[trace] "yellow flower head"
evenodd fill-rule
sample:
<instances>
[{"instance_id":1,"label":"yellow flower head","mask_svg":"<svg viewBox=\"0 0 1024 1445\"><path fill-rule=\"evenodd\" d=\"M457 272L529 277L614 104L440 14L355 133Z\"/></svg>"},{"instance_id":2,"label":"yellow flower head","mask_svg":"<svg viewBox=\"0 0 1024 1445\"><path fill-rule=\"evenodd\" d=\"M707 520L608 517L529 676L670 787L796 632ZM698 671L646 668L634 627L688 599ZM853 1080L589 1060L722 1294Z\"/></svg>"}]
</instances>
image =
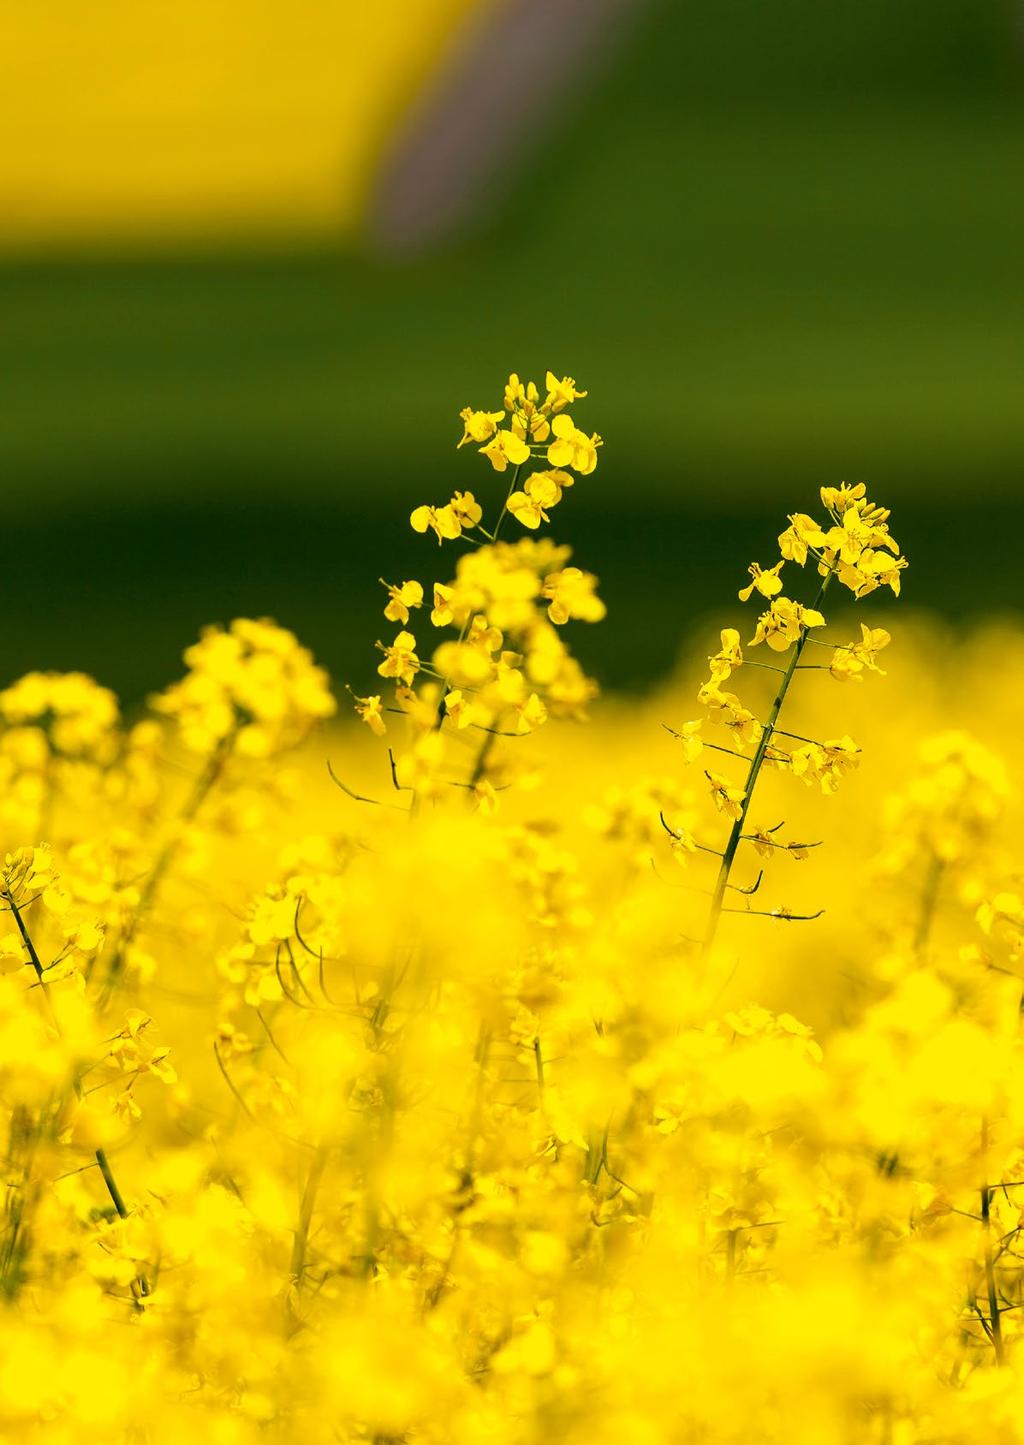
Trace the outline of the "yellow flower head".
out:
<instances>
[{"instance_id":1,"label":"yellow flower head","mask_svg":"<svg viewBox=\"0 0 1024 1445\"><path fill-rule=\"evenodd\" d=\"M717 720L721 722L730 733L737 748L742 751L760 737L761 729L756 717L729 693L728 699Z\"/></svg>"},{"instance_id":2,"label":"yellow flower head","mask_svg":"<svg viewBox=\"0 0 1024 1445\"><path fill-rule=\"evenodd\" d=\"M819 611L804 606L784 597L778 597L772 603L770 609L759 617L754 637L748 645L754 646L765 640L774 651L783 651L797 641L804 630L825 625L825 619Z\"/></svg>"},{"instance_id":3,"label":"yellow flower head","mask_svg":"<svg viewBox=\"0 0 1024 1445\"><path fill-rule=\"evenodd\" d=\"M51 753L70 757L89 758L101 761L112 756L117 743L118 705L115 695L83 673L53 673L31 672L0 692L0 717L13 728L24 729L23 737L31 735L38 741L41 765Z\"/></svg>"},{"instance_id":4,"label":"yellow flower head","mask_svg":"<svg viewBox=\"0 0 1024 1445\"><path fill-rule=\"evenodd\" d=\"M387 730L383 717L382 700L379 694L365 697L354 697L354 704L357 714L376 736L383 736Z\"/></svg>"},{"instance_id":5,"label":"yellow flower head","mask_svg":"<svg viewBox=\"0 0 1024 1445\"><path fill-rule=\"evenodd\" d=\"M543 595L549 599L548 615L555 624L563 625L572 618L591 622L601 621L606 614L606 606L595 593L598 578L575 567L567 567L544 578Z\"/></svg>"},{"instance_id":6,"label":"yellow flower head","mask_svg":"<svg viewBox=\"0 0 1024 1445\"><path fill-rule=\"evenodd\" d=\"M559 380L553 372L548 370L546 374L547 394L544 407L552 413L561 412L577 400L587 397L588 392L578 389L574 378L566 376Z\"/></svg>"},{"instance_id":7,"label":"yellow flower head","mask_svg":"<svg viewBox=\"0 0 1024 1445\"><path fill-rule=\"evenodd\" d=\"M729 678L733 672L743 664L743 657L739 633L736 629L726 628L721 630L721 650L709 658L712 681L721 682Z\"/></svg>"},{"instance_id":8,"label":"yellow flower head","mask_svg":"<svg viewBox=\"0 0 1024 1445\"><path fill-rule=\"evenodd\" d=\"M440 507L422 505L411 512L410 523L413 529L422 534L431 528L437 536L439 544L444 540L452 540L461 535L462 527L451 505L450 504Z\"/></svg>"},{"instance_id":9,"label":"yellow flower head","mask_svg":"<svg viewBox=\"0 0 1024 1445\"><path fill-rule=\"evenodd\" d=\"M864 671L871 671L884 676L884 672L877 664L877 654L891 642L890 634L883 628L873 629L862 623L861 628L862 637L860 642L855 642L835 649L830 664L831 675L838 680L854 679L861 682Z\"/></svg>"},{"instance_id":10,"label":"yellow flower head","mask_svg":"<svg viewBox=\"0 0 1024 1445\"><path fill-rule=\"evenodd\" d=\"M794 775L801 778L808 784L818 783L826 794L835 793L841 779L858 765L860 758L860 750L849 735L821 743L808 743L790 753L789 764Z\"/></svg>"},{"instance_id":11,"label":"yellow flower head","mask_svg":"<svg viewBox=\"0 0 1024 1445\"><path fill-rule=\"evenodd\" d=\"M779 573L785 562L781 561L765 571L756 563L751 564L748 570L752 579L751 583L739 591L739 600L747 602L755 589L764 597L769 599L781 592L783 585L779 577Z\"/></svg>"},{"instance_id":12,"label":"yellow flower head","mask_svg":"<svg viewBox=\"0 0 1024 1445\"><path fill-rule=\"evenodd\" d=\"M422 534L431 529L437 534L439 544L444 540L453 540L459 537L463 531L476 527L482 519L482 509L471 492L456 491L447 506L437 507L424 505L415 509L410 516L410 523L414 530Z\"/></svg>"},{"instance_id":13,"label":"yellow flower head","mask_svg":"<svg viewBox=\"0 0 1024 1445\"><path fill-rule=\"evenodd\" d=\"M822 504L833 514L841 516L848 510L855 507L864 500L866 492L866 486L862 483L851 486L843 482L839 487L821 487L820 492Z\"/></svg>"},{"instance_id":14,"label":"yellow flower head","mask_svg":"<svg viewBox=\"0 0 1024 1445\"><path fill-rule=\"evenodd\" d=\"M380 579L388 592L389 599L383 614L388 621L403 623L408 623L410 609L419 608L423 601L423 587L418 581L407 581L397 586L388 584Z\"/></svg>"},{"instance_id":15,"label":"yellow flower head","mask_svg":"<svg viewBox=\"0 0 1024 1445\"><path fill-rule=\"evenodd\" d=\"M572 485L572 479L565 473L553 471L536 472L528 478L522 491L514 491L508 498L507 509L526 527L535 531L542 521L546 522L550 520L546 509L555 506L561 499L563 485Z\"/></svg>"},{"instance_id":16,"label":"yellow flower head","mask_svg":"<svg viewBox=\"0 0 1024 1445\"><path fill-rule=\"evenodd\" d=\"M670 730L672 735L682 745L683 761L687 765L696 761L701 755L704 749L701 733L704 719L696 719L688 721L678 730Z\"/></svg>"},{"instance_id":17,"label":"yellow flower head","mask_svg":"<svg viewBox=\"0 0 1024 1445\"><path fill-rule=\"evenodd\" d=\"M706 776L711 787L712 800L719 811L734 819L738 819L742 813L742 805L746 796L745 789L730 784L726 778L715 772L707 771Z\"/></svg>"},{"instance_id":18,"label":"yellow flower head","mask_svg":"<svg viewBox=\"0 0 1024 1445\"><path fill-rule=\"evenodd\" d=\"M539 402L539 390L532 381L524 385L521 381L517 373L512 373L505 387L503 403L506 411L511 412L521 409L528 403L535 405Z\"/></svg>"},{"instance_id":19,"label":"yellow flower head","mask_svg":"<svg viewBox=\"0 0 1024 1445\"><path fill-rule=\"evenodd\" d=\"M232 738L236 751L260 758L301 741L316 720L331 716L336 709L324 671L316 666L308 650L300 646L293 634L268 620L236 619L227 630L209 627L184 656L190 670L185 678L152 700L153 709L176 720L185 747L203 754Z\"/></svg>"},{"instance_id":20,"label":"yellow flower head","mask_svg":"<svg viewBox=\"0 0 1024 1445\"><path fill-rule=\"evenodd\" d=\"M552 466L558 468L571 467L581 475L588 475L595 470L597 463L597 450L602 444L602 438L596 433L589 436L577 428L566 412L555 417L551 427L555 440L550 443L547 450L547 459Z\"/></svg>"},{"instance_id":21,"label":"yellow flower head","mask_svg":"<svg viewBox=\"0 0 1024 1445\"><path fill-rule=\"evenodd\" d=\"M403 630L396 637L392 645L385 647L382 643L377 644L385 654L377 670L381 677L399 679L408 686L420 667L420 662L415 652L416 640L412 634Z\"/></svg>"},{"instance_id":22,"label":"yellow flower head","mask_svg":"<svg viewBox=\"0 0 1024 1445\"><path fill-rule=\"evenodd\" d=\"M784 559L793 561L802 566L806 561L809 548L821 549L826 543L826 535L815 520L807 514L797 513L790 515L790 527L778 537L780 551Z\"/></svg>"},{"instance_id":23,"label":"yellow flower head","mask_svg":"<svg viewBox=\"0 0 1024 1445\"><path fill-rule=\"evenodd\" d=\"M503 412L475 411L468 407L462 409L460 416L464 426L463 438L458 442L458 449L470 442L485 443L492 437L503 417Z\"/></svg>"},{"instance_id":24,"label":"yellow flower head","mask_svg":"<svg viewBox=\"0 0 1024 1445\"><path fill-rule=\"evenodd\" d=\"M510 463L518 467L530 458L530 449L526 441L513 430L499 430L487 445L481 448L481 453L489 459L495 471L504 472Z\"/></svg>"}]
</instances>

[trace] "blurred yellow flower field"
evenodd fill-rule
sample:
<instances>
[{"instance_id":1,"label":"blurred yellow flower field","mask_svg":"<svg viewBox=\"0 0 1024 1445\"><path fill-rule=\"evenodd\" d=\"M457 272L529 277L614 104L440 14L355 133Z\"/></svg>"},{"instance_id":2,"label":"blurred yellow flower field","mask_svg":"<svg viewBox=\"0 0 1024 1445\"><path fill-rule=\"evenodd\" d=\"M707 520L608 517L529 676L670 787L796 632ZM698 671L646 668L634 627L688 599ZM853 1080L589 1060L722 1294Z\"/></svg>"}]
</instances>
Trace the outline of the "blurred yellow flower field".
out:
<instances>
[{"instance_id":1,"label":"blurred yellow flower field","mask_svg":"<svg viewBox=\"0 0 1024 1445\"><path fill-rule=\"evenodd\" d=\"M122 0L101 0L85 9L62 0L45 7L15 0L4 11L4 42L10 56L0 108L8 138L0 180L5 220L0 249L66 248L69 242L101 247L141 241L162 247L175 240L227 235L332 238L358 228L381 145L403 109L460 27L472 22L473 0L392 1L385 8L295 0L286 7L267 0L209 5L190 0L134 6Z\"/></svg>"},{"instance_id":2,"label":"blurred yellow flower field","mask_svg":"<svg viewBox=\"0 0 1024 1445\"><path fill-rule=\"evenodd\" d=\"M902 1445L1024 1440L1021 1340L1024 1057L1020 1036L1024 933L1017 739L1024 724L1024 632L995 626L955 639L923 617L875 607L907 567L888 512L858 483L779 498L779 531L756 562L735 559L743 622L695 639L693 658L655 696L602 700L569 649L574 628L601 624L600 584L542 529L586 505L586 478L600 462L599 399L551 372L542 387L513 375L493 411L464 409L458 492L417 503L410 525L424 535L422 576L383 580L381 636L350 696L285 629L250 619L206 631L145 718L124 723L113 695L84 675L32 674L0 693L3 851L0 1087L7 1139L0 1273L3 1438L21 1442L397 1442L636 1445L702 1441Z\"/></svg>"}]
</instances>

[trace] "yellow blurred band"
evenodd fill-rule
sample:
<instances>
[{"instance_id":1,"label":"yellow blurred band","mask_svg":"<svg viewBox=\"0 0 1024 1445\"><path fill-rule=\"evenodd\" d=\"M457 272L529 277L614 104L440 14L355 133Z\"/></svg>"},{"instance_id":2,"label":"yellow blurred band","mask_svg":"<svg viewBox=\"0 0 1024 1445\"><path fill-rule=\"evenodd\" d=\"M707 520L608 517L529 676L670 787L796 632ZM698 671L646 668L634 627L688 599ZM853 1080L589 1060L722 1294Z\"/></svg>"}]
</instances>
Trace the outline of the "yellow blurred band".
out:
<instances>
[{"instance_id":1,"label":"yellow blurred band","mask_svg":"<svg viewBox=\"0 0 1024 1445\"><path fill-rule=\"evenodd\" d=\"M6 139L0 169L0 246L12 250L260 233L294 237L344 233L357 225L379 146L480 0L392 0L386 5L343 0L145 0L96 0L87 6L67 1L8 0L0 37L6 72L0 91L0 128Z\"/></svg>"}]
</instances>

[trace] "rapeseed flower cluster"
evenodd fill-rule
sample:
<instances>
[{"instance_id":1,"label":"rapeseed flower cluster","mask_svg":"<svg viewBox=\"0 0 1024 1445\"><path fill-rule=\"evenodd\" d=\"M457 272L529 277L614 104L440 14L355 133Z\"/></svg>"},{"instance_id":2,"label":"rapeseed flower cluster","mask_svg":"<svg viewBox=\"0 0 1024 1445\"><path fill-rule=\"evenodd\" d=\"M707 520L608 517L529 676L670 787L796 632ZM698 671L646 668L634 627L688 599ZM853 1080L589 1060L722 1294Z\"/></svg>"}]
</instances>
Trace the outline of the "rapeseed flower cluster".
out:
<instances>
[{"instance_id":1,"label":"rapeseed flower cluster","mask_svg":"<svg viewBox=\"0 0 1024 1445\"><path fill-rule=\"evenodd\" d=\"M570 620L600 621L606 610L596 591L596 577L567 564L571 549L522 533L515 542L499 538L510 519L527 533L536 532L576 479L594 471L601 437L578 430L567 408L588 395L571 379L548 372L543 400L536 384L510 376L500 411L462 409L464 431L458 447L473 443L497 473L512 472L503 500L488 517L472 491L456 491L447 505L419 505L409 518L414 531L468 544L447 581L387 583L384 617L402 628L390 643L380 642L379 676L393 685L393 700L387 705L380 693L355 698L356 711L377 736L386 733L386 712L404 717L410 735L406 746L393 760L395 783L422 800L458 786L469 790L477 807L494 809L497 789L509 786L515 775L511 762L499 765L491 759L496 737L532 733L552 716L581 718L597 689L570 653L560 631ZM468 769L452 753L461 733L480 737ZM430 640L422 645L412 630L412 613L421 611Z\"/></svg>"},{"instance_id":2,"label":"rapeseed flower cluster","mask_svg":"<svg viewBox=\"0 0 1024 1445\"><path fill-rule=\"evenodd\" d=\"M463 410L461 442L489 462L474 489L413 511L412 526L459 552L438 578L385 580L377 691L355 693L356 720L331 724L336 690L293 636L265 620L209 630L186 654L186 675L128 724L110 693L80 675L33 674L0 693L0 1095L6 1143L0 1246L0 1422L4 1439L40 1445L211 1442L640 1445L695 1441L942 1445L1024 1441L1024 1056L1020 1029L1024 951L1018 763L1006 744L1024 721L1024 634L1002 628L958 643L911 619L893 643L871 608L882 588L898 595L905 561L863 486L823 487L818 515L792 514L775 563L752 566L740 598L758 614L719 631L693 720L690 666L651 699L601 702L565 643L570 625L603 617L595 580L543 531L556 505L583 503L601 439L578 425L580 387L550 372L542 389L513 375L493 411ZM826 621L825 592L859 608Z\"/></svg>"}]
</instances>

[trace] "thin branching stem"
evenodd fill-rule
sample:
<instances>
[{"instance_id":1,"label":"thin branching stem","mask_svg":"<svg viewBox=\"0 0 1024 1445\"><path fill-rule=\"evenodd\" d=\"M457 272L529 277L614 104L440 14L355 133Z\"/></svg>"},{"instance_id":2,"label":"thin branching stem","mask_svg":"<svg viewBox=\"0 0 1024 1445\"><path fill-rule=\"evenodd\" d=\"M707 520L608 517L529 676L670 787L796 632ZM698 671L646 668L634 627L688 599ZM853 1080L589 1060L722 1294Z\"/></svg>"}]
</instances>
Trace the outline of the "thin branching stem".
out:
<instances>
[{"instance_id":1,"label":"thin branching stem","mask_svg":"<svg viewBox=\"0 0 1024 1445\"><path fill-rule=\"evenodd\" d=\"M220 777L233 749L237 728L232 728L218 743L209 756L177 818L177 827L164 844L144 882L138 901L118 942L111 958L105 983L104 999L108 999L125 966L127 954L143 922L156 900L160 888L181 844L181 827L193 821L214 786Z\"/></svg>"},{"instance_id":2,"label":"thin branching stem","mask_svg":"<svg viewBox=\"0 0 1024 1445\"><path fill-rule=\"evenodd\" d=\"M945 864L938 854L933 852L928 863L920 902L920 906L914 934L913 947L916 954L922 953L928 942L935 916Z\"/></svg>"},{"instance_id":3,"label":"thin branching stem","mask_svg":"<svg viewBox=\"0 0 1024 1445\"><path fill-rule=\"evenodd\" d=\"M714 890L702 947L704 954L710 951L716 936L732 866L743 834L754 791L762 765L808 636L808 628L801 630L782 678L747 773L739 815L734 822L723 855ZM811 610L818 610L834 571L830 569L823 578L816 597Z\"/></svg>"},{"instance_id":4,"label":"thin branching stem","mask_svg":"<svg viewBox=\"0 0 1024 1445\"><path fill-rule=\"evenodd\" d=\"M13 916L31 965L35 973L53 1025L59 1032L60 1026L50 996L44 968L22 911L9 888L4 888L2 895ZM118 1185L104 1148L100 1147L94 1151L94 1158L117 1216L124 1221L129 1215L129 1210ZM148 1282L144 1273L140 1272L137 1278L140 1293L144 1296L149 1294ZM77 1095L81 1098L81 1084L76 1080L74 1088Z\"/></svg>"},{"instance_id":5,"label":"thin branching stem","mask_svg":"<svg viewBox=\"0 0 1024 1445\"><path fill-rule=\"evenodd\" d=\"M290 1272L296 1284L301 1284L303 1274L310 1231L317 1196L328 1159L328 1150L322 1145L315 1149L307 1174L302 1194L296 1228L294 1232L290 1266Z\"/></svg>"}]
</instances>

